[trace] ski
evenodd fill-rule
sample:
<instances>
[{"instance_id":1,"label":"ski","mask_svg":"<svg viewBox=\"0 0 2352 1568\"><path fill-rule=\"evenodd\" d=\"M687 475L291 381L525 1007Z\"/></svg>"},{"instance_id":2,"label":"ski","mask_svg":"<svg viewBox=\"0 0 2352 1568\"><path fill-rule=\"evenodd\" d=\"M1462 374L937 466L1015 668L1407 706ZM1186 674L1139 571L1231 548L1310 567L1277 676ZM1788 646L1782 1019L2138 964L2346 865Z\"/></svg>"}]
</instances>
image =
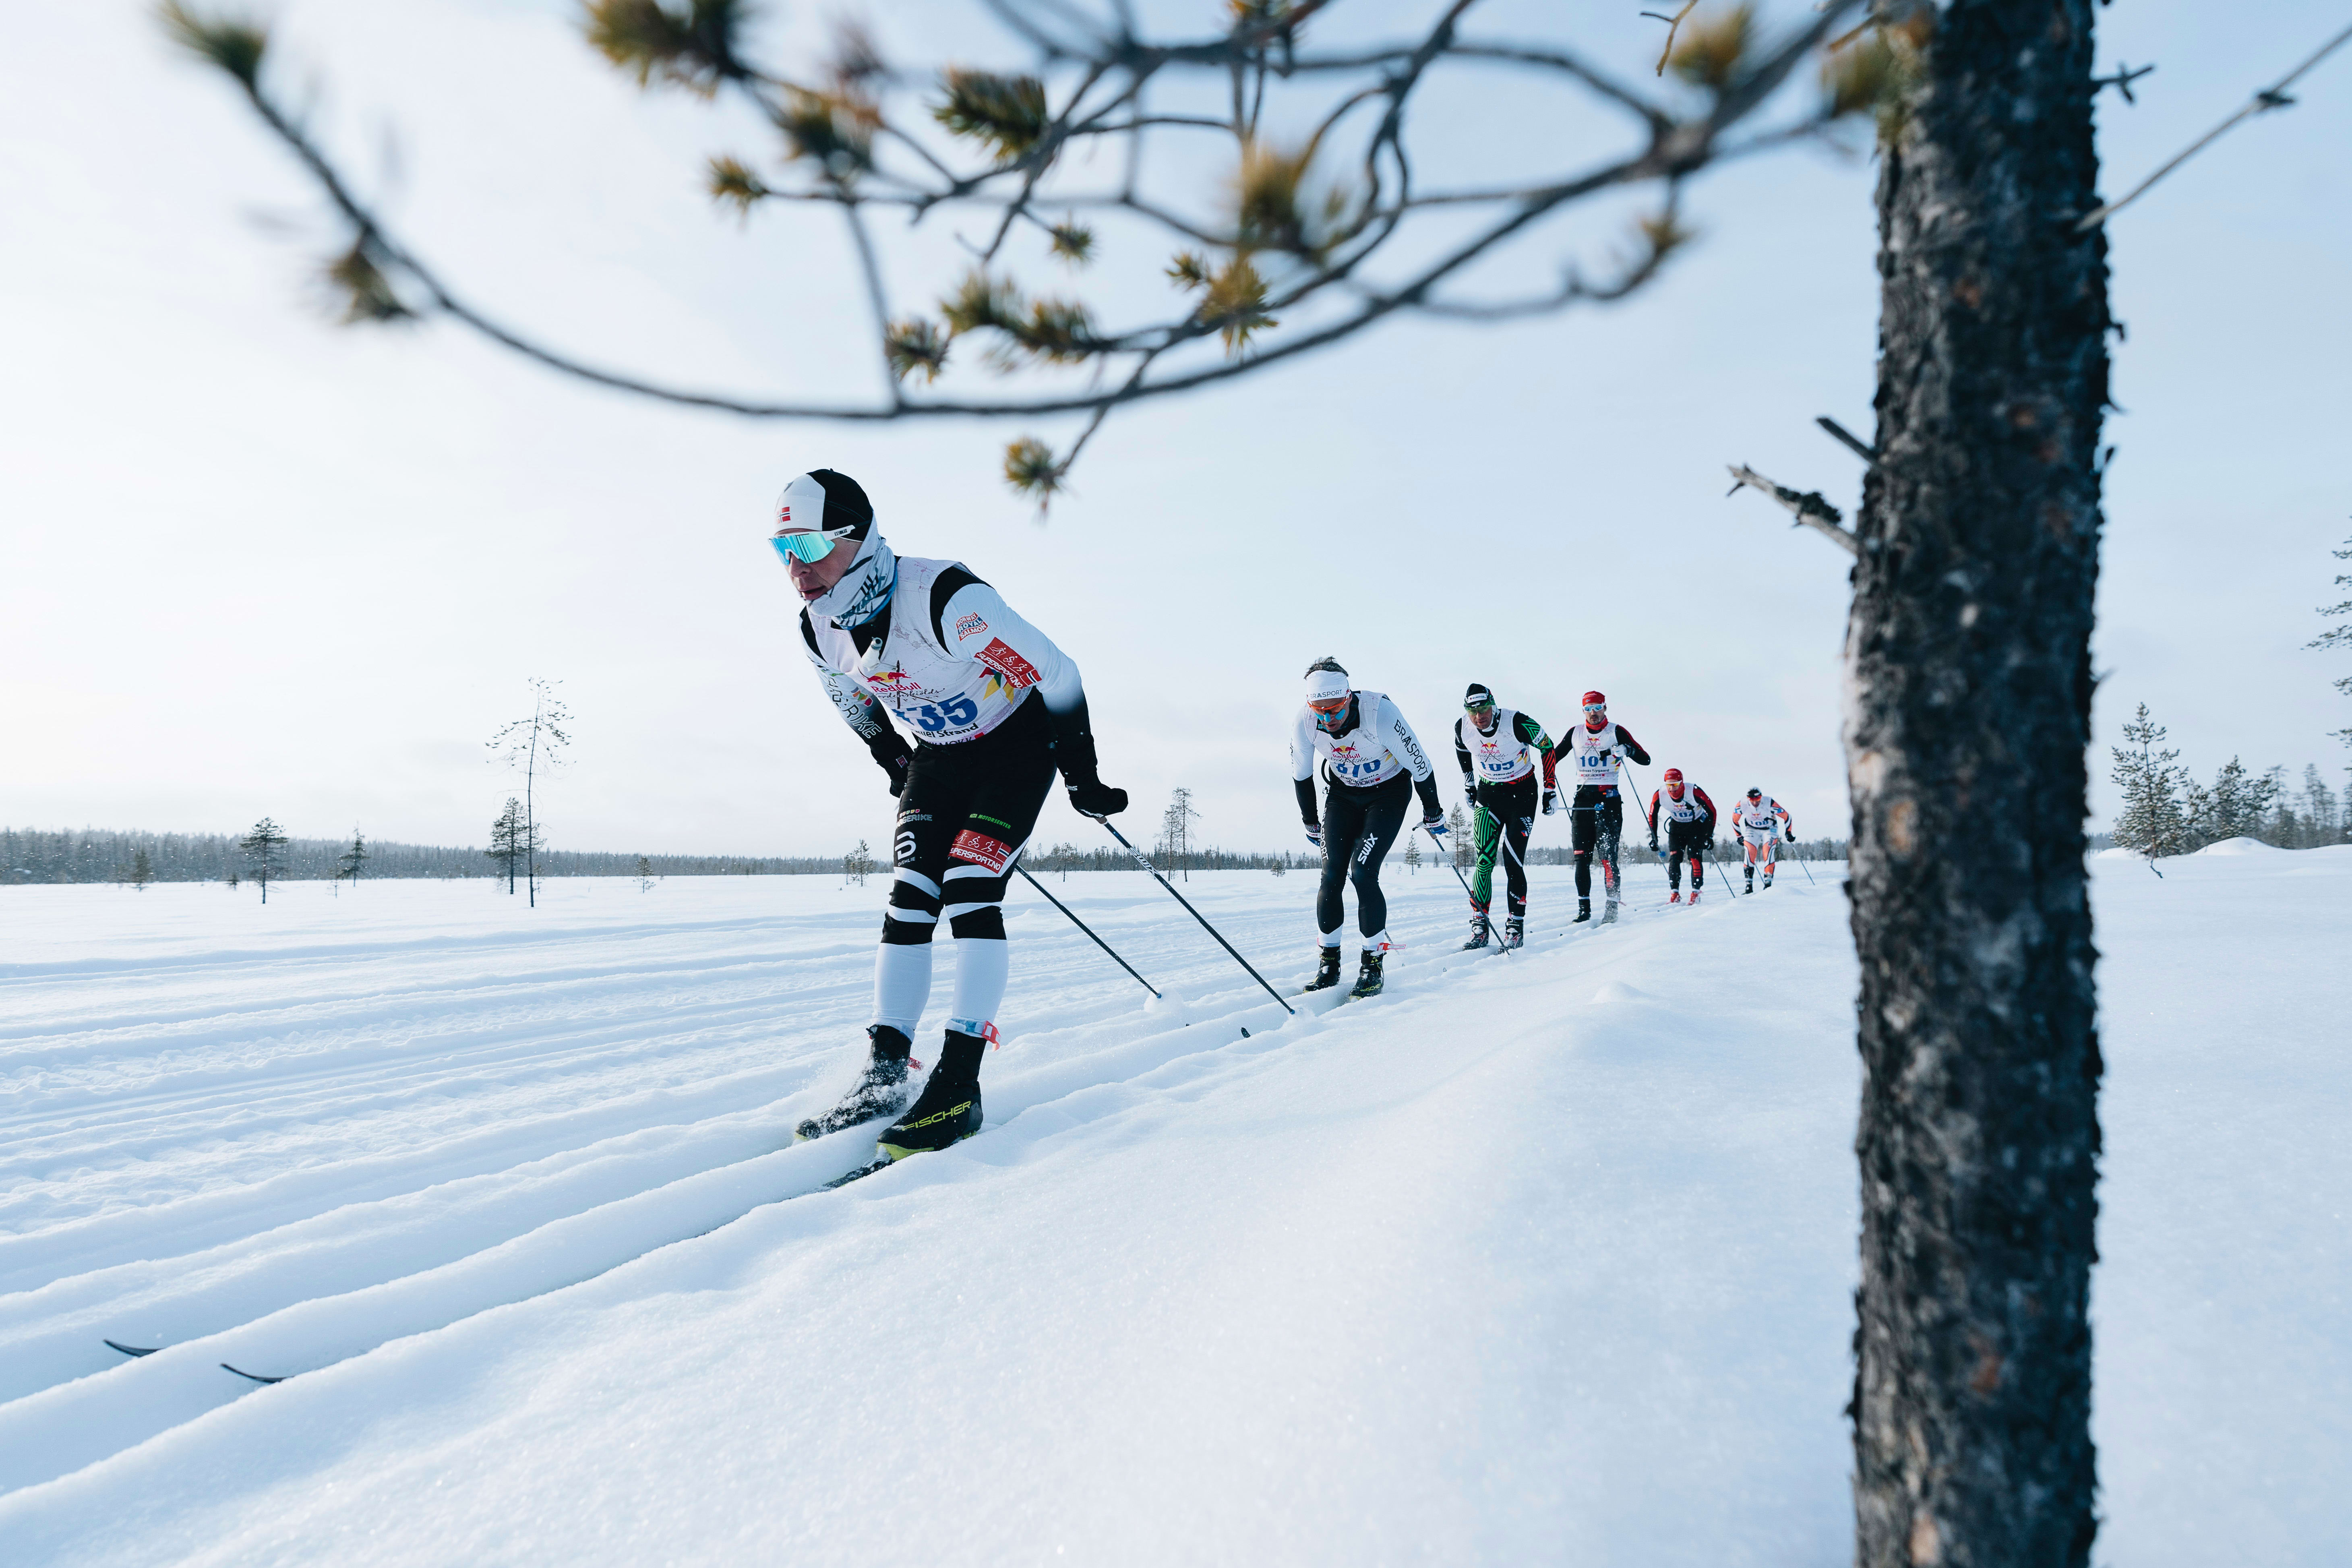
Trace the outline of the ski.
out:
<instances>
[{"instance_id":1,"label":"ski","mask_svg":"<svg viewBox=\"0 0 2352 1568\"><path fill-rule=\"evenodd\" d=\"M259 1384L275 1384L287 1380L287 1376L271 1376L252 1373L235 1367L226 1363L219 1363L222 1368L240 1377Z\"/></svg>"},{"instance_id":2,"label":"ski","mask_svg":"<svg viewBox=\"0 0 2352 1568\"><path fill-rule=\"evenodd\" d=\"M110 1339L106 1339L101 1342L110 1348L133 1358L142 1357L155 1353L160 1347L135 1347L121 1343Z\"/></svg>"},{"instance_id":3,"label":"ski","mask_svg":"<svg viewBox=\"0 0 2352 1568\"><path fill-rule=\"evenodd\" d=\"M821 1190L830 1191L835 1190L887 1168L895 1163L888 1155L879 1155L870 1163L856 1168L843 1175L824 1184Z\"/></svg>"}]
</instances>

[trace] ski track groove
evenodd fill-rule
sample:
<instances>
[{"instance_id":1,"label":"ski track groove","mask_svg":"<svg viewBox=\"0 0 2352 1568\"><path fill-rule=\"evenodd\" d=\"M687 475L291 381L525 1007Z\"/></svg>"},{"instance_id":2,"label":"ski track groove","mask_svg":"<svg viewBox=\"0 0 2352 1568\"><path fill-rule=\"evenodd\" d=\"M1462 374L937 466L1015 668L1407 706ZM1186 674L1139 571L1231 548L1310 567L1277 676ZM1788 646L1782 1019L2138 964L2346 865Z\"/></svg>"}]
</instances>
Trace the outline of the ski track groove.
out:
<instances>
[{"instance_id":1,"label":"ski track groove","mask_svg":"<svg viewBox=\"0 0 2352 1568\"><path fill-rule=\"evenodd\" d=\"M0 1493L68 1474L259 1389L243 1377L293 1375L587 1280L792 1197L874 1202L943 1174L898 1166L831 1194L821 1187L865 1160L870 1130L791 1147L788 1128L850 1071L868 988L869 942L842 942L843 916L831 912L159 956L155 959L0 965L0 1001L40 991L51 1027L0 1030L0 1080L24 1098L1 1168L0 1280ZM1155 1004L1034 894L1005 910L1019 945L1007 1013L1021 1053L988 1071L988 1129L958 1152L982 1169L1034 1156L1039 1138L1148 1105L1171 1114L1286 1048L1342 1048L1324 1036L1346 996L1298 997L1309 955L1293 886L1284 900L1202 899L1206 911L1298 1009L1287 1016L1156 889L1066 900L1167 994ZM1566 872L1545 867L1528 948L1461 954L1459 890L1433 881L1391 889L1392 931L1403 940L1382 994L1350 1006L1422 1007L1475 963L1485 979L1550 961L1606 967L1585 944L1643 929L1656 913L1628 899L1617 925L1568 926ZM722 934L747 950L671 956L648 944L705 943ZM953 943L942 941L932 1015L951 985ZM133 1360L106 1347L106 1339L157 1349ZM124 1171L165 1165L145 1192ZM98 1191L77 1213L57 1187ZM1018 1121L1025 1136L997 1142L984 1134ZM125 994L153 996L154 1011L126 1009Z\"/></svg>"}]
</instances>

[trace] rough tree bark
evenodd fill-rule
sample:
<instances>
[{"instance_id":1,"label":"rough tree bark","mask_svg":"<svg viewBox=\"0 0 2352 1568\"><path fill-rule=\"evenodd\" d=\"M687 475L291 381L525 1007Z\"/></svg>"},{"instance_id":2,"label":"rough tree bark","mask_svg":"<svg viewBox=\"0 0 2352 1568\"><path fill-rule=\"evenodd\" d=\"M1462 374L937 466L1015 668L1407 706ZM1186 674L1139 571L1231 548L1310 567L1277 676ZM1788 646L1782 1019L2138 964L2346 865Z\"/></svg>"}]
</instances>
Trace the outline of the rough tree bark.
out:
<instances>
[{"instance_id":1,"label":"rough tree bark","mask_svg":"<svg viewBox=\"0 0 2352 1568\"><path fill-rule=\"evenodd\" d=\"M1854 1415L1857 1563L2013 1568L2086 1563L2095 1531L2088 1282L2095 1254L2097 1052L2084 834L2093 609L2101 521L2096 450L2107 388L2105 238L2073 223L2094 205L2092 0L1948 0L1885 150L1879 191L1883 289L1877 456L1865 489L1848 644L1853 923L1862 971L1858 1035L1866 1076L1858 1142L1864 1212Z\"/></svg>"}]
</instances>

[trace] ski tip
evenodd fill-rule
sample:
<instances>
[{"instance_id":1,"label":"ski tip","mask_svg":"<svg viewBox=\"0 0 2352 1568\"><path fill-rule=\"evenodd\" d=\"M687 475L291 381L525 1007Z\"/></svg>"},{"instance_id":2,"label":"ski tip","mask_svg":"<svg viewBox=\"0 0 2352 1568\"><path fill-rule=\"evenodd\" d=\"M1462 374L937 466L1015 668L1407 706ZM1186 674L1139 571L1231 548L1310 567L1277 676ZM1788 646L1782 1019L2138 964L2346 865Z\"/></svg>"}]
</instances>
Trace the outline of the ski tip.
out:
<instances>
[{"instance_id":1,"label":"ski tip","mask_svg":"<svg viewBox=\"0 0 2352 1568\"><path fill-rule=\"evenodd\" d=\"M160 1347L136 1347L121 1343L106 1338L102 1342L110 1348L132 1358L142 1357L155 1353Z\"/></svg>"},{"instance_id":2,"label":"ski tip","mask_svg":"<svg viewBox=\"0 0 2352 1568\"><path fill-rule=\"evenodd\" d=\"M1244 1026L1241 1026L1241 1037L1247 1038L1251 1037L1251 1032Z\"/></svg>"},{"instance_id":3,"label":"ski tip","mask_svg":"<svg viewBox=\"0 0 2352 1568\"><path fill-rule=\"evenodd\" d=\"M268 1376L247 1372L223 1362L221 1367L237 1376L260 1384L275 1384L287 1380L285 1376Z\"/></svg>"}]
</instances>

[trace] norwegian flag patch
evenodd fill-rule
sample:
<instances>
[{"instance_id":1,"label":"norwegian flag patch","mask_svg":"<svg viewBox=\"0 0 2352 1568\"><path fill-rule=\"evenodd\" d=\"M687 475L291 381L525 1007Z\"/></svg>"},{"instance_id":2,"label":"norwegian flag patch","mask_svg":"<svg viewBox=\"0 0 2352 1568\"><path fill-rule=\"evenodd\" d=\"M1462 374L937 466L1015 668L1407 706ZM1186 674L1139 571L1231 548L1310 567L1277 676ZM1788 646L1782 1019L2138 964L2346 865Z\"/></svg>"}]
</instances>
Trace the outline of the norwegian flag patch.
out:
<instances>
[{"instance_id":1,"label":"norwegian flag patch","mask_svg":"<svg viewBox=\"0 0 2352 1568\"><path fill-rule=\"evenodd\" d=\"M1001 676L1008 687L1016 689L1038 684L1041 677L1030 663L1000 638L993 638L975 657L977 660Z\"/></svg>"},{"instance_id":2,"label":"norwegian flag patch","mask_svg":"<svg viewBox=\"0 0 2352 1568\"><path fill-rule=\"evenodd\" d=\"M1003 873L1013 855L1013 847L1000 840L971 829L961 832L953 841L950 849L950 858L983 867L992 873Z\"/></svg>"}]
</instances>

